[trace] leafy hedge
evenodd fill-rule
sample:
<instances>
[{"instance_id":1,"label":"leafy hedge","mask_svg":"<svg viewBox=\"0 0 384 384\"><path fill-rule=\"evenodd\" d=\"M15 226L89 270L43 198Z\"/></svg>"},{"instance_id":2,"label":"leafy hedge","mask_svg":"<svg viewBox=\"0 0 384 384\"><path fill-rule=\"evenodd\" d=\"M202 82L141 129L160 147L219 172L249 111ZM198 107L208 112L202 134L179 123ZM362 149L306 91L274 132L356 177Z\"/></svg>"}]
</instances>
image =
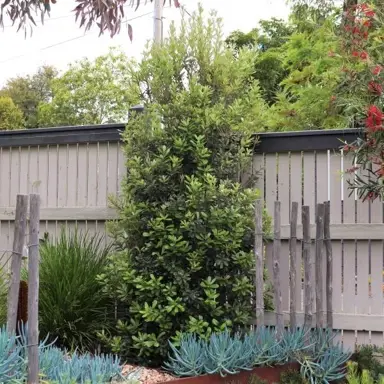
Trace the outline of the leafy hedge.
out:
<instances>
[{"instance_id":1,"label":"leafy hedge","mask_svg":"<svg viewBox=\"0 0 384 384\"><path fill-rule=\"evenodd\" d=\"M257 83L249 81L253 68L252 52L240 52L237 58L223 44L220 21L213 16L206 21L201 9L188 20L184 21L179 33L172 26L169 39L160 47L154 46L147 50L140 65L131 67L132 90L145 101L145 113L132 116L123 135L128 174L122 185L122 196L113 202L119 213L119 220L110 224L110 232L114 239L116 251L101 278L106 293L117 302L118 321L114 333L101 332L100 337L124 357L155 365L161 364L168 351L168 339L176 340L181 331L195 332L206 338L213 332L243 326L255 314L251 299L254 292L253 280L255 275L253 249L254 203L259 193L253 188L245 188L244 176L241 184L239 177L250 166L254 142L251 134L258 128L265 105ZM248 178L248 185L252 187L253 178ZM271 299L267 296L267 306Z\"/></svg>"}]
</instances>

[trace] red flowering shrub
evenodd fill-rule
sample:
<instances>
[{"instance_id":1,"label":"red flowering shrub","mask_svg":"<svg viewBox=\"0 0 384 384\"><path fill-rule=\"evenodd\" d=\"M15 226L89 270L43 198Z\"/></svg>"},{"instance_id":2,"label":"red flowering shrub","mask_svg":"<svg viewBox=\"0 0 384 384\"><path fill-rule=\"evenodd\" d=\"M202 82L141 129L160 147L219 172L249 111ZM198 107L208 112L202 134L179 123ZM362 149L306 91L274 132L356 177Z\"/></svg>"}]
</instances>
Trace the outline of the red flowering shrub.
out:
<instances>
[{"instance_id":1,"label":"red flowering shrub","mask_svg":"<svg viewBox=\"0 0 384 384\"><path fill-rule=\"evenodd\" d=\"M349 182L351 193L356 190L359 197L364 200L369 199L382 198L384 194L384 126L383 97L383 82L384 78L383 63L380 46L376 42L382 30L383 24L373 8L364 2L351 8L347 11L344 29L343 47L347 58L350 57L349 66L344 72L348 75L351 82L351 92L359 92L366 95L361 99L366 100L367 105L360 105L361 115L357 123L363 130L363 135L352 144L346 144L343 148L344 152L352 152L354 166L346 172L353 173L354 177Z\"/></svg>"}]
</instances>

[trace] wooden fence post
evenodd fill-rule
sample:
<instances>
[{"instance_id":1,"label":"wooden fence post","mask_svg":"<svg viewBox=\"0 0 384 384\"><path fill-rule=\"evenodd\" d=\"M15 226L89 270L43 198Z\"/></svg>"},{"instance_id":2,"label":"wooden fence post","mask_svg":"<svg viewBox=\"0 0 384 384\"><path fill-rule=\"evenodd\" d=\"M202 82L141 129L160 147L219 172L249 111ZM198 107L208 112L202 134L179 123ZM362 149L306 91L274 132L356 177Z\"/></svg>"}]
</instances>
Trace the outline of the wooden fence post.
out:
<instances>
[{"instance_id":1,"label":"wooden fence post","mask_svg":"<svg viewBox=\"0 0 384 384\"><path fill-rule=\"evenodd\" d=\"M309 206L302 206L302 215L303 237L303 252L304 274L305 281L304 292L304 327L309 330L312 326L313 297L312 296L311 269L311 244L310 221L310 211Z\"/></svg>"},{"instance_id":2,"label":"wooden fence post","mask_svg":"<svg viewBox=\"0 0 384 384\"><path fill-rule=\"evenodd\" d=\"M17 319L18 301L20 285L20 275L22 260L23 249L25 240L25 235L27 222L28 204L28 195L17 195L16 204L16 209L14 227L13 252L12 255L10 283L7 302L7 329L9 333L16 333Z\"/></svg>"},{"instance_id":3,"label":"wooden fence post","mask_svg":"<svg viewBox=\"0 0 384 384\"><path fill-rule=\"evenodd\" d=\"M255 283L256 291L256 323L259 327L264 325L264 298L263 294L264 288L264 277L263 242L263 230L262 226L263 222L263 200L257 200L255 204L255 231L254 250L256 262L256 279Z\"/></svg>"},{"instance_id":4,"label":"wooden fence post","mask_svg":"<svg viewBox=\"0 0 384 384\"><path fill-rule=\"evenodd\" d=\"M28 384L37 384L39 381L39 365L38 346L39 342L38 321L38 306L39 284L39 235L40 213L40 196L36 194L32 194L30 197L30 223L29 246L28 280L28 355Z\"/></svg>"},{"instance_id":5,"label":"wooden fence post","mask_svg":"<svg viewBox=\"0 0 384 384\"><path fill-rule=\"evenodd\" d=\"M274 232L273 255L273 264L274 286L274 291L276 318L276 327L278 338L282 335L284 327L284 320L282 310L282 298L280 280L280 265L281 243L281 213L280 215L281 207L281 201L275 201L274 206Z\"/></svg>"},{"instance_id":6,"label":"wooden fence post","mask_svg":"<svg viewBox=\"0 0 384 384\"><path fill-rule=\"evenodd\" d=\"M296 250L297 244L297 230L298 208L298 202L292 202L290 222L290 240L289 244L290 252L290 327L292 331L297 327L296 312L297 308L296 299L296 278L297 258L297 254Z\"/></svg>"},{"instance_id":7,"label":"wooden fence post","mask_svg":"<svg viewBox=\"0 0 384 384\"><path fill-rule=\"evenodd\" d=\"M333 329L333 289L332 285L333 273L333 265L332 246L330 230L330 202L328 201L324 203L324 236L326 255L326 296L327 318L327 326L329 329Z\"/></svg>"},{"instance_id":8,"label":"wooden fence post","mask_svg":"<svg viewBox=\"0 0 384 384\"><path fill-rule=\"evenodd\" d=\"M323 275L324 247L324 204L317 204L316 209L316 242L315 247L316 251L315 268L315 275L316 287L315 291L316 297L316 326L320 328L324 328L324 318L323 314L324 308L324 298Z\"/></svg>"}]
</instances>

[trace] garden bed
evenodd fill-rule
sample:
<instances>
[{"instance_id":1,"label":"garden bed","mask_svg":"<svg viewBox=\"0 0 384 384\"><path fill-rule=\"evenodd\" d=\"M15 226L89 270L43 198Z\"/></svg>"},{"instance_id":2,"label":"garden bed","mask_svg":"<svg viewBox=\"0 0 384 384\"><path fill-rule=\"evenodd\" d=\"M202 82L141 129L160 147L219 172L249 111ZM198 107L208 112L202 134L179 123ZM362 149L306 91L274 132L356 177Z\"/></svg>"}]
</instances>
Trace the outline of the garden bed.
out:
<instances>
[{"instance_id":1,"label":"garden bed","mask_svg":"<svg viewBox=\"0 0 384 384\"><path fill-rule=\"evenodd\" d=\"M299 370L299 363L289 363L291 364L279 365L272 367L257 367L252 370L248 371L243 371L237 374L224 377L218 374L212 375L204 375L196 377L180 378L172 381L172 384L220 384L225 383L248 384L250 379L254 376L265 381L269 384L279 383L280 379L280 374L288 370ZM165 384L170 381L164 381L159 384Z\"/></svg>"}]
</instances>

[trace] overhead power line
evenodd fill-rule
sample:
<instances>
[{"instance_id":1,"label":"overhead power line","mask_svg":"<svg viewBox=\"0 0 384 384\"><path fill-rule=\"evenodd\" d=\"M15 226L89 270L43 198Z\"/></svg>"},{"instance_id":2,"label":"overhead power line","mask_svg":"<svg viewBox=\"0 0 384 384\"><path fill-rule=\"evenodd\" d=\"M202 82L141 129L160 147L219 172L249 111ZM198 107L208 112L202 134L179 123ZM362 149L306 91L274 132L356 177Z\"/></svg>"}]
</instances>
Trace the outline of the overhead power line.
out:
<instances>
[{"instance_id":1,"label":"overhead power line","mask_svg":"<svg viewBox=\"0 0 384 384\"><path fill-rule=\"evenodd\" d=\"M47 22L63 19L64 19L75 16L71 13L69 14L60 16L51 18L51 17L44 19L44 21L43 23L41 22L43 21L39 20L34 21L39 24L45 24ZM15 27L17 25L15 24L8 24L10 25L6 25L3 27L4 29L7 28Z\"/></svg>"}]
</instances>

